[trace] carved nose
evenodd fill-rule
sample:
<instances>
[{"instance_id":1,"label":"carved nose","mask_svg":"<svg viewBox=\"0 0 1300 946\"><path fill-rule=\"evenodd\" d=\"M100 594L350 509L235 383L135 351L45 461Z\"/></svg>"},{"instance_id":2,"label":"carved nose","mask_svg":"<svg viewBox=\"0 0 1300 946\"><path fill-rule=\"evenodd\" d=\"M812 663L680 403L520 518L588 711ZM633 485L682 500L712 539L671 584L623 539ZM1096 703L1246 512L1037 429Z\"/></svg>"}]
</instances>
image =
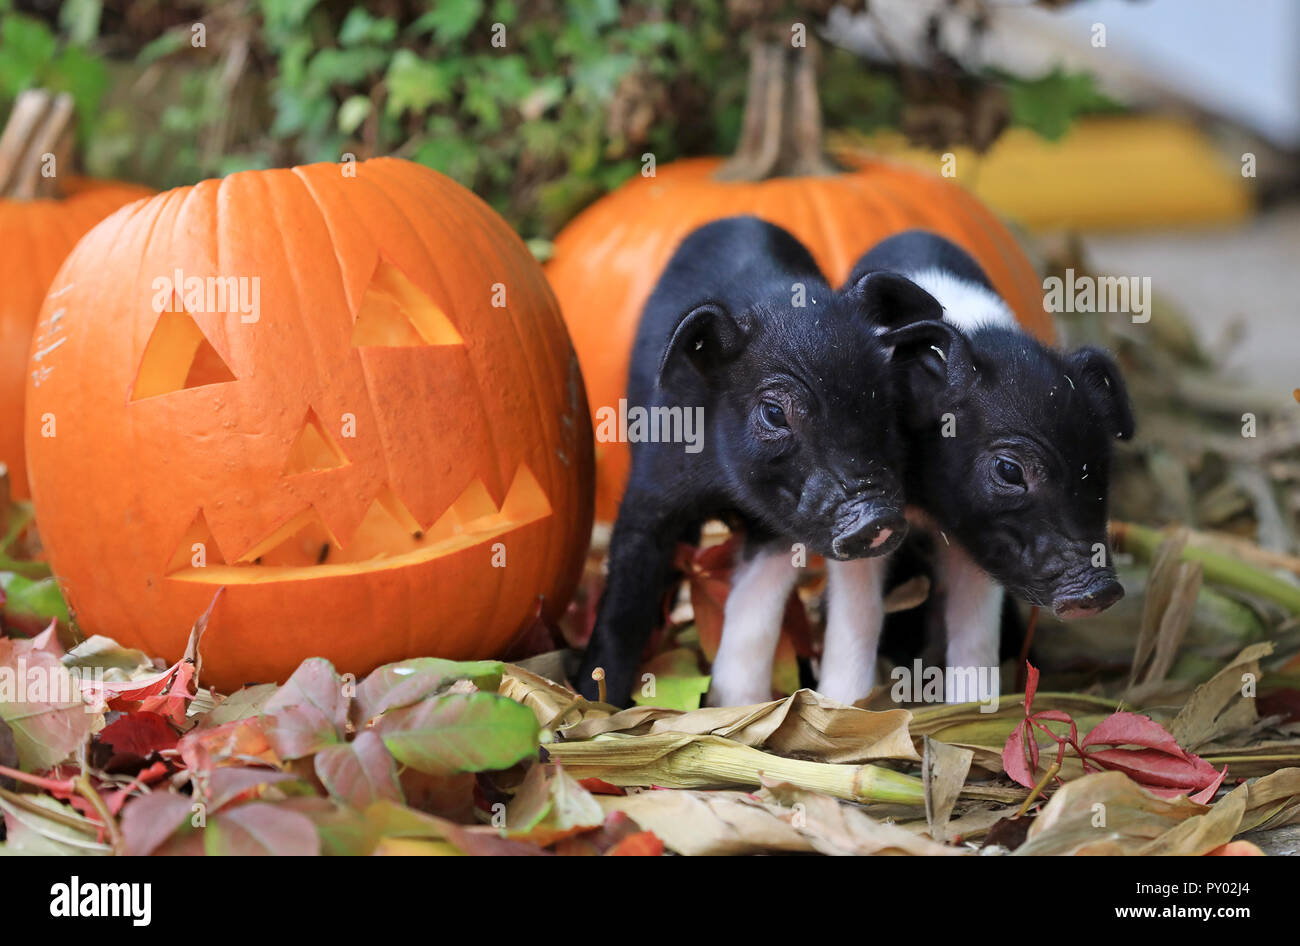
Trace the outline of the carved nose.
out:
<instances>
[{"instance_id":1,"label":"carved nose","mask_svg":"<svg viewBox=\"0 0 1300 946\"><path fill-rule=\"evenodd\" d=\"M894 511L882 513L867 511L847 527L835 535L832 542L832 553L839 559L870 557L886 554L894 549L901 542L907 527L906 521L900 512Z\"/></svg>"},{"instance_id":2,"label":"carved nose","mask_svg":"<svg viewBox=\"0 0 1300 946\"><path fill-rule=\"evenodd\" d=\"M1053 603L1053 609L1056 615L1064 619L1071 619L1091 616L1105 610L1114 604L1124 596L1124 590L1117 580L1111 577L1104 577L1093 584L1082 594L1064 596L1056 599Z\"/></svg>"}]
</instances>

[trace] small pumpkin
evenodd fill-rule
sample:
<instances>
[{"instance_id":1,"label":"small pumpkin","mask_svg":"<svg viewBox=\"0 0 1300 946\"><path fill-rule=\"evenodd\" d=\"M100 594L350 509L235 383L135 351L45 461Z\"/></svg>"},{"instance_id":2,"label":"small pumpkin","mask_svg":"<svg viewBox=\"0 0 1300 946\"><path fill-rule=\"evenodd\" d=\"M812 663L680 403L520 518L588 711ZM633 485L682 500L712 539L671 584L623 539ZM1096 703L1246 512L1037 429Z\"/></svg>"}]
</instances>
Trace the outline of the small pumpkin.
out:
<instances>
[{"instance_id":1,"label":"small pumpkin","mask_svg":"<svg viewBox=\"0 0 1300 946\"><path fill-rule=\"evenodd\" d=\"M132 185L65 175L71 142L73 103L70 95L55 96L43 90L29 90L19 94L0 140L0 239L5 249L0 255L0 462L8 467L12 494L19 499L29 498L23 446L23 399L27 358L33 328L46 288L69 251L86 231L120 206L150 194L150 190Z\"/></svg>"},{"instance_id":2,"label":"small pumpkin","mask_svg":"<svg viewBox=\"0 0 1300 946\"><path fill-rule=\"evenodd\" d=\"M591 530L592 438L577 360L540 267L498 214L464 188L430 169L393 158L244 173L163 193L106 219L79 243L54 281L38 321L27 405L27 443L35 509L49 557L82 628L174 661L182 654L189 627L223 585L202 643L203 676L218 688L285 678L307 655L325 656L341 670L361 674L382 663L422 654L464 659L498 656L539 614L557 618L573 593Z\"/></svg>"},{"instance_id":3,"label":"small pumpkin","mask_svg":"<svg viewBox=\"0 0 1300 946\"><path fill-rule=\"evenodd\" d=\"M786 31L783 39L756 35L752 50L749 90L739 149L731 159L701 158L682 160L657 169L653 177L637 177L584 210L557 236L546 272L558 298L582 366L591 410L614 409L625 394L628 362L640 314L658 276L682 238L702 223L736 214L753 214L790 230L807 246L833 285L845 279L855 261L876 242L908 228L929 228L957 242L977 259L1025 326L1049 342L1053 336L1052 322L1042 309L1042 288L1034 268L1009 231L983 206L955 182L889 162L857 158L850 169L839 168L823 156L815 74L816 45L791 49ZM597 517L613 520L626 480L631 457L625 443L597 443Z\"/></svg>"}]
</instances>

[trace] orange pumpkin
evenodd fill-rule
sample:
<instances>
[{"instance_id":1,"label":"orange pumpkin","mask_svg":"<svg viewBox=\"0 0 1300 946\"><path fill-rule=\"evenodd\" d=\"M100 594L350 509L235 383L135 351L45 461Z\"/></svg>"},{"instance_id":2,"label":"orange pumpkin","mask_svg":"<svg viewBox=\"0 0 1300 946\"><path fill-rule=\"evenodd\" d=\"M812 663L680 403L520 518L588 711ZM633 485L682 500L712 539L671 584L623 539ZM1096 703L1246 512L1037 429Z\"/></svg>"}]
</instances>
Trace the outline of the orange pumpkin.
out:
<instances>
[{"instance_id":1,"label":"orange pumpkin","mask_svg":"<svg viewBox=\"0 0 1300 946\"><path fill-rule=\"evenodd\" d=\"M805 244L833 285L846 279L854 262L876 242L908 228L927 228L948 237L974 255L1025 326L1049 342L1053 337L1052 321L1042 308L1042 290L1036 271L1009 231L962 187L946 179L882 161L860 161L848 170L832 167L820 154L820 116L817 112L812 49L784 49L756 41L741 149L729 162L719 158L685 159L657 169L653 177L639 176L586 209L559 234L545 272L558 297L581 364L592 411L614 408L625 394L628 363L640 314L657 278L681 240L700 224L731 215L752 214L788 229ZM597 443L597 518L614 519L631 460L625 443ZM812 114L801 113L794 103L811 106Z\"/></svg>"},{"instance_id":2,"label":"orange pumpkin","mask_svg":"<svg viewBox=\"0 0 1300 946\"><path fill-rule=\"evenodd\" d=\"M321 655L359 675L384 662L422 654L464 659L499 656L539 611L554 619L572 595L589 537L592 494L592 437L578 364L542 270L502 219L470 192L433 170L391 158L362 163L248 172L171 191L115 214L85 236L55 279L38 321L27 404L27 445L37 517L52 566L82 627L174 661L183 650L190 625L224 585L203 641L204 679L226 690L252 680L284 679L306 656Z\"/></svg>"},{"instance_id":3,"label":"orange pumpkin","mask_svg":"<svg viewBox=\"0 0 1300 946\"><path fill-rule=\"evenodd\" d=\"M0 241L6 249L0 255L0 462L8 467L13 495L21 500L29 497L23 447L23 401L28 350L35 321L47 287L70 250L91 227L119 207L153 192L133 185L75 177L63 181L55 161L53 176L43 176L41 166L65 133L73 111L70 97L55 98L40 90L30 90L19 97L0 144Z\"/></svg>"}]
</instances>

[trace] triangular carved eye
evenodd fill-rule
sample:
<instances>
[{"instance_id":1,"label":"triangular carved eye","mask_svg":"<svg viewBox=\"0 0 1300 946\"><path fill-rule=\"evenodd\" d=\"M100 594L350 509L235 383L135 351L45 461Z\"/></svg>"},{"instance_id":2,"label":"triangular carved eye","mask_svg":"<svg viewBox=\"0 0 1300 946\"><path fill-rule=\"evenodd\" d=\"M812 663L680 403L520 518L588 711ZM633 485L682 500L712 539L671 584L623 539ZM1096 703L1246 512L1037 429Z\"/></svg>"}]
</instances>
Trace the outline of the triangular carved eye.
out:
<instances>
[{"instance_id":1,"label":"triangular carved eye","mask_svg":"<svg viewBox=\"0 0 1300 946\"><path fill-rule=\"evenodd\" d=\"M308 413L291 449L284 470L284 476L338 468L347 465L348 461L343 452L313 409L309 409Z\"/></svg>"},{"instance_id":2,"label":"triangular carved eye","mask_svg":"<svg viewBox=\"0 0 1300 946\"><path fill-rule=\"evenodd\" d=\"M190 314L175 300L174 310L161 313L146 346L130 396L133 401L181 390L236 380L235 376L199 328Z\"/></svg>"},{"instance_id":3,"label":"triangular carved eye","mask_svg":"<svg viewBox=\"0 0 1300 946\"><path fill-rule=\"evenodd\" d=\"M355 347L369 346L394 347L463 345L463 339L442 309L387 260L380 259L373 277L362 299L354 326L351 343Z\"/></svg>"}]
</instances>

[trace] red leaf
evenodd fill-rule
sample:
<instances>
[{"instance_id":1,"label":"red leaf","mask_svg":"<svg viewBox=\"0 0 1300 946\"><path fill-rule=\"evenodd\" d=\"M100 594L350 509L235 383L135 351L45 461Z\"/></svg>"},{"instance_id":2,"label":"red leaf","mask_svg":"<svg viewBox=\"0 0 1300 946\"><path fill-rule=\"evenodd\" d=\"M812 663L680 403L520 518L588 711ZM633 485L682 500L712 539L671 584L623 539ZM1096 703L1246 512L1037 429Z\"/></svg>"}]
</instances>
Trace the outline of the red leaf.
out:
<instances>
[{"instance_id":1,"label":"red leaf","mask_svg":"<svg viewBox=\"0 0 1300 946\"><path fill-rule=\"evenodd\" d=\"M595 794L614 795L621 796L626 794L625 789L595 777L590 777L578 780L579 784L590 793Z\"/></svg>"},{"instance_id":2,"label":"red leaf","mask_svg":"<svg viewBox=\"0 0 1300 946\"><path fill-rule=\"evenodd\" d=\"M1196 756L1188 754L1180 758L1159 750L1145 749L1112 749L1094 750L1087 753L1087 760L1106 769L1121 771L1145 787L1178 789L1183 791L1202 790L1211 784L1222 780L1222 776L1211 766Z\"/></svg>"},{"instance_id":3,"label":"red leaf","mask_svg":"<svg viewBox=\"0 0 1300 946\"><path fill-rule=\"evenodd\" d=\"M1256 710L1261 717L1270 716L1281 716L1284 723L1300 722L1300 691L1293 688L1286 688L1273 691L1267 694L1256 697Z\"/></svg>"},{"instance_id":4,"label":"red leaf","mask_svg":"<svg viewBox=\"0 0 1300 946\"><path fill-rule=\"evenodd\" d=\"M606 852L606 856L662 856L664 851L664 844L652 831L641 831L623 839Z\"/></svg>"},{"instance_id":5,"label":"red leaf","mask_svg":"<svg viewBox=\"0 0 1300 946\"><path fill-rule=\"evenodd\" d=\"M1025 745L1025 722L1017 725L1005 744L1002 755L1003 766L1006 774L1016 782L1026 787L1031 788L1036 784L1026 756ZM1034 765L1036 769L1036 759Z\"/></svg>"},{"instance_id":6,"label":"red leaf","mask_svg":"<svg viewBox=\"0 0 1300 946\"><path fill-rule=\"evenodd\" d=\"M1187 755L1171 734L1163 727L1148 717L1129 712L1116 712L1102 720L1083 739L1082 746L1099 745L1134 745L1161 751L1184 759Z\"/></svg>"},{"instance_id":7,"label":"red leaf","mask_svg":"<svg viewBox=\"0 0 1300 946\"><path fill-rule=\"evenodd\" d=\"M1026 662L1027 672L1024 704L1027 716L1032 712L1032 705L1038 685L1039 679L1039 671L1033 665Z\"/></svg>"},{"instance_id":8,"label":"red leaf","mask_svg":"<svg viewBox=\"0 0 1300 946\"><path fill-rule=\"evenodd\" d=\"M164 716L148 711L140 711L124 715L101 731L98 737L100 742L110 747L115 754L145 757L156 751L174 748L180 738Z\"/></svg>"}]
</instances>

